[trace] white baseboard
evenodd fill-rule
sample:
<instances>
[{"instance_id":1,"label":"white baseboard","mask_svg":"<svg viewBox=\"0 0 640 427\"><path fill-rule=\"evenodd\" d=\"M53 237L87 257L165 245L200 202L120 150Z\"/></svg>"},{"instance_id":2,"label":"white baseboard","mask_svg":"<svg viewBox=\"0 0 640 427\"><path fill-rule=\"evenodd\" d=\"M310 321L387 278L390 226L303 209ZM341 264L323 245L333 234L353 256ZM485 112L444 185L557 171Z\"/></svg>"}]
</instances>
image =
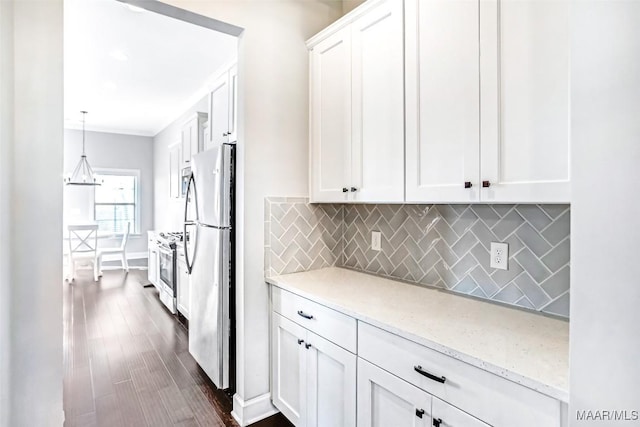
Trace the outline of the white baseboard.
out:
<instances>
[{"instance_id":1,"label":"white baseboard","mask_svg":"<svg viewBox=\"0 0 640 427\"><path fill-rule=\"evenodd\" d=\"M272 403L270 393L266 393L255 398L247 400L246 401L241 399L238 394L235 394L233 398L233 410L231 414L241 427L245 427L266 418L279 412Z\"/></svg>"}]
</instances>

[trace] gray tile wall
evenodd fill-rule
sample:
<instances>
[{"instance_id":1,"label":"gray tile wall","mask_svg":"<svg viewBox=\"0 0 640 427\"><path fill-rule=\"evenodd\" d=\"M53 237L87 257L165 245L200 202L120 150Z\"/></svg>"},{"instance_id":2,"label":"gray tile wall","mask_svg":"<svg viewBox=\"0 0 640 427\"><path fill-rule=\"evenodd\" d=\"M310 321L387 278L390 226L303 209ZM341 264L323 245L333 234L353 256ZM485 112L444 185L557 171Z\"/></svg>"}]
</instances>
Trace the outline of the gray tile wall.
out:
<instances>
[{"instance_id":1,"label":"gray tile wall","mask_svg":"<svg viewBox=\"0 0 640 427\"><path fill-rule=\"evenodd\" d=\"M265 198L265 257L264 261L265 277L340 265L339 257L342 253L342 237L344 224L342 206L329 204L315 205L310 205L307 198Z\"/></svg>"},{"instance_id":2,"label":"gray tile wall","mask_svg":"<svg viewBox=\"0 0 640 427\"><path fill-rule=\"evenodd\" d=\"M502 302L569 318L569 269L570 249L569 234L570 210L568 205L308 205L305 199L267 199L265 207L266 228L265 274L278 274L336 265L379 275L447 289L451 291ZM489 248L492 241L509 242L509 271L489 268ZM382 251L370 250L371 231L380 231L382 235Z\"/></svg>"}]
</instances>

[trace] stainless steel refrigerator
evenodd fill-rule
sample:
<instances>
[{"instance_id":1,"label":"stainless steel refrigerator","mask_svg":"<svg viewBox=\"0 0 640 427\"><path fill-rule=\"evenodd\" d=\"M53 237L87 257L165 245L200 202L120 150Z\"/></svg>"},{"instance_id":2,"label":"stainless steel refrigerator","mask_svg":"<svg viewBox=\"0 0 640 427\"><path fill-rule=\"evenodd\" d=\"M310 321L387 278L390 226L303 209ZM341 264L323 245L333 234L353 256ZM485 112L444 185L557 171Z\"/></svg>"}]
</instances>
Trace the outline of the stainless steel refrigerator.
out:
<instances>
[{"instance_id":1,"label":"stainless steel refrigerator","mask_svg":"<svg viewBox=\"0 0 640 427\"><path fill-rule=\"evenodd\" d=\"M232 249L233 245L233 178L234 146L227 144L193 155L191 162L192 173L188 184L185 204L184 239L185 256L190 277L189 352L218 388L227 389L230 385L231 322L230 292L232 287L233 271Z\"/></svg>"}]
</instances>

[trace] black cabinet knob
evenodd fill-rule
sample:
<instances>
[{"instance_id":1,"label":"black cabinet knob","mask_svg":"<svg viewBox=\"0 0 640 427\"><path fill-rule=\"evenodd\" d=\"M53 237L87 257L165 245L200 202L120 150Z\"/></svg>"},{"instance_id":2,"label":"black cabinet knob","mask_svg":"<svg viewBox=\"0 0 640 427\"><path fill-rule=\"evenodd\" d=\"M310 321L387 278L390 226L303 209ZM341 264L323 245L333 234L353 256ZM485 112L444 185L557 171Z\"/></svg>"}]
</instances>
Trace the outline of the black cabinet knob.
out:
<instances>
[{"instance_id":1,"label":"black cabinet knob","mask_svg":"<svg viewBox=\"0 0 640 427\"><path fill-rule=\"evenodd\" d=\"M490 181L483 181L482 183L482 187L485 188L489 188L491 185Z\"/></svg>"},{"instance_id":2,"label":"black cabinet knob","mask_svg":"<svg viewBox=\"0 0 640 427\"><path fill-rule=\"evenodd\" d=\"M312 345L308 343L306 344L305 345L306 349L310 349L308 348L312 347Z\"/></svg>"},{"instance_id":3,"label":"black cabinet knob","mask_svg":"<svg viewBox=\"0 0 640 427\"><path fill-rule=\"evenodd\" d=\"M464 188L467 189L472 188L472 183L470 181L466 181L464 184Z\"/></svg>"},{"instance_id":4,"label":"black cabinet knob","mask_svg":"<svg viewBox=\"0 0 640 427\"><path fill-rule=\"evenodd\" d=\"M358 189L355 187L351 187L350 190L352 192L356 192Z\"/></svg>"},{"instance_id":5,"label":"black cabinet knob","mask_svg":"<svg viewBox=\"0 0 640 427\"><path fill-rule=\"evenodd\" d=\"M443 421L439 418L434 418L433 421L433 426L436 427L440 427Z\"/></svg>"},{"instance_id":6,"label":"black cabinet knob","mask_svg":"<svg viewBox=\"0 0 640 427\"><path fill-rule=\"evenodd\" d=\"M342 190L343 193L345 193L349 191L349 189L345 187L343 187Z\"/></svg>"},{"instance_id":7,"label":"black cabinet knob","mask_svg":"<svg viewBox=\"0 0 640 427\"><path fill-rule=\"evenodd\" d=\"M298 339L298 343L299 345L305 342L303 341L305 340L300 339Z\"/></svg>"},{"instance_id":8,"label":"black cabinet knob","mask_svg":"<svg viewBox=\"0 0 640 427\"><path fill-rule=\"evenodd\" d=\"M416 415L418 418L422 418L425 412L424 409L416 409Z\"/></svg>"}]
</instances>

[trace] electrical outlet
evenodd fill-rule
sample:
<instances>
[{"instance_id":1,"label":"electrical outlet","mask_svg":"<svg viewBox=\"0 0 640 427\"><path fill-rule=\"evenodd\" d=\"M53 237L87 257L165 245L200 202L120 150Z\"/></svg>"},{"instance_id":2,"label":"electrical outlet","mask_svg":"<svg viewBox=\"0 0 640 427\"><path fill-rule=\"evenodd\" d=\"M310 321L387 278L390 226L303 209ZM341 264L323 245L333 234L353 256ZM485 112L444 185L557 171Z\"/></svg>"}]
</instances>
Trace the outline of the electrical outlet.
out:
<instances>
[{"instance_id":1,"label":"electrical outlet","mask_svg":"<svg viewBox=\"0 0 640 427\"><path fill-rule=\"evenodd\" d=\"M491 249L490 254L491 258L490 263L491 268L501 269L504 270L508 270L508 261L509 257L508 244L506 243L491 242Z\"/></svg>"},{"instance_id":2,"label":"electrical outlet","mask_svg":"<svg viewBox=\"0 0 640 427\"><path fill-rule=\"evenodd\" d=\"M371 240L371 249L375 251L381 251L381 232L377 231L372 231Z\"/></svg>"}]
</instances>

